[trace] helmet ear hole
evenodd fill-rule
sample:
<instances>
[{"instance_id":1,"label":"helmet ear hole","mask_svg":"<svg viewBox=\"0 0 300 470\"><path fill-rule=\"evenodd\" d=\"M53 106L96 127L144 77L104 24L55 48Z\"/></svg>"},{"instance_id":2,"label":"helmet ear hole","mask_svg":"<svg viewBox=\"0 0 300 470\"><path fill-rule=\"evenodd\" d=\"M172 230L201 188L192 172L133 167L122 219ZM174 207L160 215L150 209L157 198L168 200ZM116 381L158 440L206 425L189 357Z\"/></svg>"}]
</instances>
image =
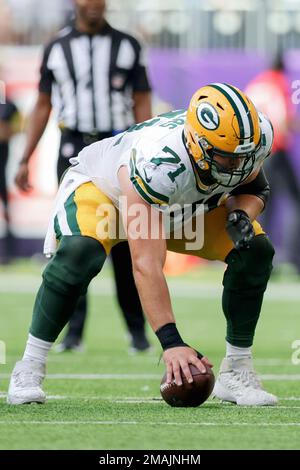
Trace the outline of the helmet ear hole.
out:
<instances>
[{"instance_id":1,"label":"helmet ear hole","mask_svg":"<svg viewBox=\"0 0 300 470\"><path fill-rule=\"evenodd\" d=\"M208 98L208 96L206 95L200 95L198 99L200 102L200 100Z\"/></svg>"},{"instance_id":2,"label":"helmet ear hole","mask_svg":"<svg viewBox=\"0 0 300 470\"><path fill-rule=\"evenodd\" d=\"M224 111L224 108L218 101L217 106L218 107Z\"/></svg>"}]
</instances>

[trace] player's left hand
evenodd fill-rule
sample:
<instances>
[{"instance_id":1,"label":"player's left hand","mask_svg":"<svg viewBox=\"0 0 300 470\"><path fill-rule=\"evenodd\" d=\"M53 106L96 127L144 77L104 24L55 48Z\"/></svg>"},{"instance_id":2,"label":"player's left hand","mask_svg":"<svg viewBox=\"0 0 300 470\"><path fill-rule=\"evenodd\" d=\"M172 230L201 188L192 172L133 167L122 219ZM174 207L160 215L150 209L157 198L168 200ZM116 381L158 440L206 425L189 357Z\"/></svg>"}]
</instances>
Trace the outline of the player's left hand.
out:
<instances>
[{"instance_id":1,"label":"player's left hand","mask_svg":"<svg viewBox=\"0 0 300 470\"><path fill-rule=\"evenodd\" d=\"M233 242L236 249L249 248L249 242L254 238L255 234L253 226L247 213L242 210L238 209L229 213L227 219L226 228L229 236Z\"/></svg>"},{"instance_id":2,"label":"player's left hand","mask_svg":"<svg viewBox=\"0 0 300 470\"><path fill-rule=\"evenodd\" d=\"M193 382L193 378L188 364L192 364L198 368L201 373L205 374L207 367L211 368L213 366L210 362L207 357L200 356L198 352L191 348L187 346L185 347L176 347L170 348L164 351L163 356L164 361L166 365L167 371L167 383L172 383L173 377L177 385L182 385L182 374L184 375L189 383Z\"/></svg>"}]
</instances>

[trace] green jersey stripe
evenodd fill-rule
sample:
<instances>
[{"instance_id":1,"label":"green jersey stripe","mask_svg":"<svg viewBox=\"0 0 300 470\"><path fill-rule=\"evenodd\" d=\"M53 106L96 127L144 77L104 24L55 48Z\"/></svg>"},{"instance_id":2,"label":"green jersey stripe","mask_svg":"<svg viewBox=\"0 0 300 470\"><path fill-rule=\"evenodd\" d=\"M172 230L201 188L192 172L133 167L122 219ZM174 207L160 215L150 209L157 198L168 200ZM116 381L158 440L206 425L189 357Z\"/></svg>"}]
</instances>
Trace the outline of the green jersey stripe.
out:
<instances>
[{"instance_id":1,"label":"green jersey stripe","mask_svg":"<svg viewBox=\"0 0 300 470\"><path fill-rule=\"evenodd\" d=\"M139 184L136 179L136 177L134 173L134 168L132 160L130 160L130 164L131 172L130 179L137 190L143 199L147 201L148 203L153 204L155 203L147 194Z\"/></svg>"},{"instance_id":2,"label":"green jersey stripe","mask_svg":"<svg viewBox=\"0 0 300 470\"><path fill-rule=\"evenodd\" d=\"M130 159L130 166L131 172L130 179L142 197L144 199L151 204L155 203L154 202L147 194L139 184L136 179L133 162Z\"/></svg>"},{"instance_id":3,"label":"green jersey stripe","mask_svg":"<svg viewBox=\"0 0 300 470\"><path fill-rule=\"evenodd\" d=\"M77 208L76 204L74 200L75 195L74 191L69 197L65 203L64 205L66 213L68 225L73 235L81 234L81 231L78 224L77 219Z\"/></svg>"},{"instance_id":4,"label":"green jersey stripe","mask_svg":"<svg viewBox=\"0 0 300 470\"><path fill-rule=\"evenodd\" d=\"M54 219L54 228L56 236L57 239L60 240L62 236L62 234L58 219L58 218L57 214Z\"/></svg>"},{"instance_id":5,"label":"green jersey stripe","mask_svg":"<svg viewBox=\"0 0 300 470\"><path fill-rule=\"evenodd\" d=\"M136 152L134 148L132 155L131 160L133 167L133 174L139 177L141 180L145 188L149 194L162 202L169 203L169 198L166 196L153 190L141 175L136 166Z\"/></svg>"},{"instance_id":6,"label":"green jersey stripe","mask_svg":"<svg viewBox=\"0 0 300 470\"><path fill-rule=\"evenodd\" d=\"M152 205L157 203L151 199L144 191L140 185L138 184L137 180L133 177L134 178L130 178L135 187L143 199L148 202L148 203Z\"/></svg>"}]
</instances>

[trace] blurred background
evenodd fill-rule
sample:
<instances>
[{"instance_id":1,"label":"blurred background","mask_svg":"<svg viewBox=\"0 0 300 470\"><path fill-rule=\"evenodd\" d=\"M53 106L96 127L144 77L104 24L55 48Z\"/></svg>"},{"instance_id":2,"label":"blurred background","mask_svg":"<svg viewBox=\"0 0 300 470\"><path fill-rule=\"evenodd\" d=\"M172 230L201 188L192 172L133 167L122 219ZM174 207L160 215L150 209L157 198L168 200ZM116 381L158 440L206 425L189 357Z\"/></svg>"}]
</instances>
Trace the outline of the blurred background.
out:
<instances>
[{"instance_id":1,"label":"blurred background","mask_svg":"<svg viewBox=\"0 0 300 470\"><path fill-rule=\"evenodd\" d=\"M249 92L255 103L273 122L277 136L275 152L285 154L277 168L267 168L273 183L273 195L269 210L264 216L266 225L277 250L276 265L287 264L296 273L300 274L299 223L300 200L298 187L300 183L299 109L300 85L300 5L298 0L151 0L107 0L107 19L111 25L135 36L143 43L145 50L145 60L153 91L153 110L155 114L172 109L186 107L191 96L196 89L209 82L229 82ZM9 142L9 159L5 169L8 183L8 216L0 201L0 259L6 263L22 258L40 254L50 211L57 187L55 170L59 138L57 127L53 118L31 162L31 179L35 188L28 194L21 193L14 185L14 178L24 146L24 135L19 130L23 128L36 97L40 63L44 45L73 17L73 0L0 0L0 99L6 96L17 106L21 116L21 125ZM189 258L180 257L181 261L174 264L171 260L167 270L175 274L195 266L195 262ZM268 73L272 69L284 75L284 83ZM10 222L8 234L7 223L8 217Z\"/></svg>"}]
</instances>

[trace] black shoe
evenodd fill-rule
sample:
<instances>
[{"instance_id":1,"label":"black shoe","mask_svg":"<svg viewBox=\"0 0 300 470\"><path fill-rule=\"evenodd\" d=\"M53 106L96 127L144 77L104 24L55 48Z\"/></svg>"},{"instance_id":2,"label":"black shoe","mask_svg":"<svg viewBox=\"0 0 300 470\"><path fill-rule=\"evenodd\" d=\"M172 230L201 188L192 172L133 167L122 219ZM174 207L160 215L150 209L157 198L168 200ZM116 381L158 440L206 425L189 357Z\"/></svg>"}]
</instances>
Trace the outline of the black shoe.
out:
<instances>
[{"instance_id":1,"label":"black shoe","mask_svg":"<svg viewBox=\"0 0 300 470\"><path fill-rule=\"evenodd\" d=\"M130 347L129 351L130 353L143 352L147 352L151 350L151 346L146 336L144 331L138 331L132 331L128 334L130 334Z\"/></svg>"},{"instance_id":2,"label":"black shoe","mask_svg":"<svg viewBox=\"0 0 300 470\"><path fill-rule=\"evenodd\" d=\"M67 351L84 352L85 348L80 339L72 337L67 336L64 340L55 347L54 350L59 353Z\"/></svg>"}]
</instances>

